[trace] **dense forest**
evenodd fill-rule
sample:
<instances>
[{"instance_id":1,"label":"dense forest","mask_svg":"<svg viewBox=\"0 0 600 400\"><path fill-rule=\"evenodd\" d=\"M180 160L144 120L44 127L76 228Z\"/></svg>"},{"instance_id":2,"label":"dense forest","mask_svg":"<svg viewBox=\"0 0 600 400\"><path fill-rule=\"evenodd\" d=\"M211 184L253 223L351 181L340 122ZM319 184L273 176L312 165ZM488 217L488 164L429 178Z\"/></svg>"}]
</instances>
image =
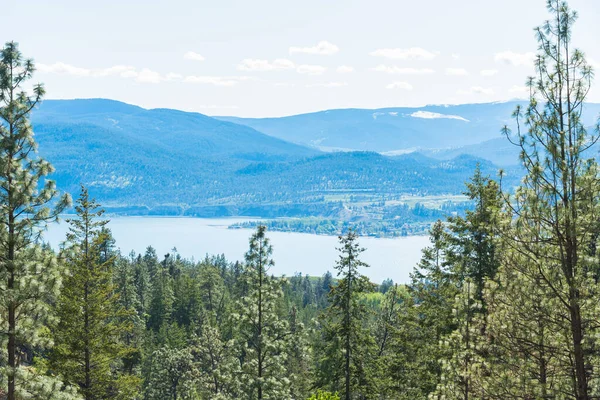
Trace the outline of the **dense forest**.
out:
<instances>
[{"instance_id":1,"label":"dense forest","mask_svg":"<svg viewBox=\"0 0 600 400\"><path fill-rule=\"evenodd\" d=\"M266 227L258 225L250 238L245 260L227 260L220 256L207 257L199 262L180 257L175 251L161 256L150 247L142 254L119 254L103 210L82 184L74 202L75 215L67 220L70 230L60 250L44 243L44 229L73 204L70 196L59 192L51 176L54 167L38 155L29 115L45 95L43 85L34 85L28 94L24 90L35 70L33 62L22 56L15 42L6 43L0 55L0 399L44 399L174 399L340 399L592 399L600 397L600 256L597 251L600 234L600 173L595 158L584 157L599 138L599 125L588 130L579 117L594 74L581 51L571 48L571 29L578 16L561 0L548 0L549 21L535 30L539 44L535 77L529 78L530 102L514 111L516 130L504 129L506 140L518 147L524 175L518 187L507 187L476 167L464 190L473 208L435 223L430 230L431 243L405 286L386 281L377 286L364 275L368 266L361 259L360 238L351 225L339 239L339 257L331 272L319 277L302 276L280 277L268 273L275 262Z\"/></svg>"}]
</instances>

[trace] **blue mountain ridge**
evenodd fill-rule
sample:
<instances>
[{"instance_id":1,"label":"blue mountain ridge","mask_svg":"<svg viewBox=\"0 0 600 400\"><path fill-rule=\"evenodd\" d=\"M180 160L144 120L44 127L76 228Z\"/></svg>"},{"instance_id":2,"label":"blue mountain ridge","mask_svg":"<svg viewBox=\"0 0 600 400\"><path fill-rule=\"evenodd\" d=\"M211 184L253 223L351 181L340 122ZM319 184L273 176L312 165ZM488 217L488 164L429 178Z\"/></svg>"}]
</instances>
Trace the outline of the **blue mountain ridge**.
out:
<instances>
[{"instance_id":1,"label":"blue mountain ridge","mask_svg":"<svg viewBox=\"0 0 600 400\"><path fill-rule=\"evenodd\" d=\"M47 100L33 113L32 120L41 155L49 160L57 169L53 176L61 190L76 193L80 183L87 185L94 196L109 209L129 214L226 215L248 215L252 213L271 216L335 213L339 203L324 202L324 196L333 193L366 193L392 195L454 194L463 192L463 182L471 175L478 162L486 173L495 174L498 168L491 162L468 155L459 155L448 160L439 160L417 153L389 156L364 151L324 153L318 149L265 134L251 127L195 113L166 109L145 109L116 101L101 99L80 100Z\"/></svg>"}]
</instances>

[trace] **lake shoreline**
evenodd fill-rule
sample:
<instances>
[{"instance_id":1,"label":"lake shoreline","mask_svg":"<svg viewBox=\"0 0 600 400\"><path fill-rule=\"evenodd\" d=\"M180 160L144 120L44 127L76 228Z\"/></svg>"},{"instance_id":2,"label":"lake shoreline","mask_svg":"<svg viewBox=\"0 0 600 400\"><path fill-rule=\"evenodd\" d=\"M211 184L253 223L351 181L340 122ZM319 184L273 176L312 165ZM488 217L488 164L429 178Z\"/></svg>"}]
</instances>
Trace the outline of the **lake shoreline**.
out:
<instances>
[{"instance_id":1,"label":"lake shoreline","mask_svg":"<svg viewBox=\"0 0 600 400\"><path fill-rule=\"evenodd\" d=\"M154 247L160 259L175 249L182 257L198 261L209 255L224 255L229 262L243 261L251 233L251 229L227 229L231 223L247 221L247 218L221 218L217 219L186 217L107 217L110 221L107 226L111 231L118 247L124 256L133 251L137 254L143 254L148 246ZM339 247L337 237L329 235L318 235L306 233L268 231L268 236L273 246L273 257L275 264L272 274L291 276L296 273L307 274L311 276L321 276L328 271L333 271L338 255L336 248ZM361 237L359 243L366 249L361 258L372 267L360 271L374 282L380 283L389 277L398 283L409 283L409 275L421 259L421 250L430 244L427 236L405 236L407 237L388 238ZM64 215L59 224L50 224L42 239L55 248L64 240L68 227L64 217L73 217Z\"/></svg>"}]
</instances>

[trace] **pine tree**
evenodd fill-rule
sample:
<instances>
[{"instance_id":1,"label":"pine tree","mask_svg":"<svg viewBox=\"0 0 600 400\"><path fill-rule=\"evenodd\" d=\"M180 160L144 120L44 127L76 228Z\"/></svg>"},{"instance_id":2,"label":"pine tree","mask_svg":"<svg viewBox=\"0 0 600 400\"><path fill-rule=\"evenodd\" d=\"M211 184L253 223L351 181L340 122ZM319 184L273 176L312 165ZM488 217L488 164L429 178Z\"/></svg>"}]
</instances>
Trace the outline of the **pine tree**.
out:
<instances>
[{"instance_id":1,"label":"pine tree","mask_svg":"<svg viewBox=\"0 0 600 400\"><path fill-rule=\"evenodd\" d=\"M366 324L369 319L367 307L361 302L361 295L373 290L373 285L369 282L368 278L360 273L360 269L369 266L360 259L360 254L365 250L359 246L357 234L351 230L344 236L340 236L339 258L335 267L338 273L338 281L336 286L331 289L329 296L329 305L324 314L323 340L317 385L341 392L344 399L363 398L377 394L376 377L377 379L376 344Z\"/></svg>"},{"instance_id":2,"label":"pine tree","mask_svg":"<svg viewBox=\"0 0 600 400\"><path fill-rule=\"evenodd\" d=\"M68 382L79 386L81 392L86 400L106 398L117 386L113 369L127 348L121 342L132 327L126 317L130 314L121 306L113 284L114 257L106 258L107 229L103 229L109 221L100 219L104 212L94 200L89 197L88 191L83 185L76 206L77 218L67 220L70 226L67 241L69 247L65 252L65 258L71 273L65 278L65 285L57 303L57 313L59 322L53 333L55 345L51 353L50 363L51 369L64 377Z\"/></svg>"},{"instance_id":3,"label":"pine tree","mask_svg":"<svg viewBox=\"0 0 600 400\"><path fill-rule=\"evenodd\" d=\"M439 397L447 399L469 399L474 395L473 370L477 360L487 357L486 350L480 343L486 330L485 323L487 311L486 301L483 295L486 282L495 278L500 262L500 252L497 245L498 217L501 205L501 199L498 183L482 175L478 166L474 175L468 184L466 194L474 203L474 209L467 211L465 217L452 217L448 219L448 232L446 239L445 261L451 275L453 283L459 291L454 301L452 325L456 327L455 331L443 338L441 352L446 355L443 359L444 370L436 392Z\"/></svg>"},{"instance_id":4,"label":"pine tree","mask_svg":"<svg viewBox=\"0 0 600 400\"><path fill-rule=\"evenodd\" d=\"M192 356L191 348L175 348L168 346L163 346L152 353L149 362L150 370L144 385L145 387L145 400L189 400L197 398L196 393L197 378L198 372Z\"/></svg>"},{"instance_id":5,"label":"pine tree","mask_svg":"<svg viewBox=\"0 0 600 400\"><path fill-rule=\"evenodd\" d=\"M220 330L209 321L202 326L199 336L194 337L192 347L192 353L196 364L199 366L198 391L202 398L213 399L226 399L235 398L239 391L239 383L236 379L236 371L239 365L239 362L234 355L235 344L233 340L223 340Z\"/></svg>"},{"instance_id":6,"label":"pine tree","mask_svg":"<svg viewBox=\"0 0 600 400\"><path fill-rule=\"evenodd\" d=\"M582 400L598 397L598 362L595 356L598 335L597 312L598 288L593 276L598 264L597 256L589 250L597 239L600 190L598 168L595 159L587 159L585 153L598 139L597 135L589 135L581 118L586 96L590 88L593 72L581 51L574 49L571 43L572 27L578 16L562 0L547 0L547 7L551 17L544 25L536 29L539 50L535 65L537 76L529 78L530 100L527 107L518 107L514 112L517 128L514 134L508 128L504 129L507 137L520 148L522 164L526 172L523 182L506 204L510 211L511 226L502 233L509 253L520 253L520 263L507 262L503 265L505 272L522 280L524 287L538 286L540 298L535 302L547 305L557 302L557 307L537 310L532 309L531 315L538 317L542 325L560 333L559 341L550 345L566 356L557 360L564 375L553 377L570 383L562 396Z\"/></svg>"},{"instance_id":7,"label":"pine tree","mask_svg":"<svg viewBox=\"0 0 600 400\"><path fill-rule=\"evenodd\" d=\"M173 279L168 269L165 265L158 265L156 270L153 275L148 312L148 316L147 327L157 333L163 326L169 325L172 321L172 317L174 298Z\"/></svg>"},{"instance_id":8,"label":"pine tree","mask_svg":"<svg viewBox=\"0 0 600 400\"><path fill-rule=\"evenodd\" d=\"M5 349L6 363L0 362L0 388L6 391L8 400L32 396L39 390L52 386L48 377L43 383L34 368L25 366L31 362L29 349L33 346L49 344L41 342L40 331L46 324L51 313L49 302L57 295L61 282L61 268L50 253L34 248L47 223L55 221L70 201L66 195L58 200L54 182L46 178L54 170L50 164L37 156L32 127L29 121L31 112L41 100L45 92L41 84L34 85L31 96L23 89L35 70L33 60L23 58L16 43L8 42L0 52L0 166L0 290L0 342ZM54 384L54 396L60 397L60 390Z\"/></svg>"},{"instance_id":9,"label":"pine tree","mask_svg":"<svg viewBox=\"0 0 600 400\"><path fill-rule=\"evenodd\" d=\"M446 259L448 248L448 235L442 222L438 220L430 230L431 245L425 248L420 262L411 275L411 282L408 286L408 295L398 307L398 328L392 331L389 346L391 354L387 361L387 374L392 382L395 393L402 393L402 399L424 399L435 390L442 372L442 360L448 356L446 350L440 347L440 341L457 327L453 312L455 298L459 292L457 279Z\"/></svg>"},{"instance_id":10,"label":"pine tree","mask_svg":"<svg viewBox=\"0 0 600 400\"><path fill-rule=\"evenodd\" d=\"M312 368L313 370L312 350L309 345L308 338L309 331L299 319L298 310L295 305L291 307L288 319L289 327L289 336L287 348L286 367L287 375L290 380L290 395L292 399L305 399L309 394L311 388Z\"/></svg>"},{"instance_id":11,"label":"pine tree","mask_svg":"<svg viewBox=\"0 0 600 400\"><path fill-rule=\"evenodd\" d=\"M269 276L267 272L274 264L271 258L272 248L266 235L266 227L260 225L250 239L250 248L245 257L246 264L243 276L248 290L247 294L236 305L235 325L237 329L236 336L240 345L241 355L241 379L243 399L259 399L284 400L290 398L288 387L291 383L286 375L285 366L289 332L287 321L278 314L278 303L282 297L281 281Z\"/></svg>"}]
</instances>

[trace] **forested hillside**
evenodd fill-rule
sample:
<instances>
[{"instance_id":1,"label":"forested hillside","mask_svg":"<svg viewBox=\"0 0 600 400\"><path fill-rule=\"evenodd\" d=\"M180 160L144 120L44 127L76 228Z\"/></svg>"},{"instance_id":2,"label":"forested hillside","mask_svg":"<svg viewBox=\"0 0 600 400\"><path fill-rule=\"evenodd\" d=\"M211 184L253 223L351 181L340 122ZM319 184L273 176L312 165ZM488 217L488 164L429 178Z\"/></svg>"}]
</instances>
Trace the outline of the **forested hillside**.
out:
<instances>
[{"instance_id":1,"label":"forested hillside","mask_svg":"<svg viewBox=\"0 0 600 400\"><path fill-rule=\"evenodd\" d=\"M228 260L216 254L198 261L183 258L175 251L162 255L149 246L143 254L120 254L111 233L102 203L134 196L141 202L145 191L156 186L175 203L183 198L177 178L212 165L180 162L182 143L170 145L158 130L150 141L131 149L133 131L117 132L145 124L146 119L168 121L171 111L144 110L118 103L100 101L117 124L88 111L97 101L80 103L68 128L44 130L44 123L30 123L46 92L42 85L28 86L36 66L22 55L16 42L7 42L0 54L0 400L98 400L102 399L177 400L301 400L434 399L442 400L559 399L588 400L600 398L600 253L600 169L592 150L600 135L600 119L591 130L581 116L594 73L581 51L571 48L571 32L578 15L560 0L548 0L549 21L535 31L539 45L535 76L528 81L532 96L527 104L515 106L513 124L502 129L505 139L518 148L524 178L512 186L489 172L494 166L463 156L442 163L417 154L394 158L372 153L321 154L248 130L230 142L253 138L241 152L227 153L231 124L189 114L189 124L205 126L201 137L181 127L178 139L203 142L207 138L230 159L252 161L232 167L229 180L199 180L184 190L200 204L210 204L208 193L241 197L240 189L217 185L246 183L245 195L284 199L298 189L321 196L325 191L377 189L394 193L411 184L428 193L452 180L464 182L462 190L470 207L432 224L429 244L407 283L370 282L356 224L346 224L339 238L339 259L323 276L274 276L269 272L276 262L266 226L258 224L250 235L244 260ZM68 210L73 210L64 244L54 249L44 243L45 229ZM131 152L131 159L103 158L108 152L96 135L111 135L112 151ZM67 150L73 159L56 162L57 171L44 157L54 157ZM406 204L394 203L398 210L384 215L383 220L406 211ZM53 103L45 112L56 116L65 103ZM138 177L113 173L129 167ZM110 198L108 189L115 183L120 195ZM415 205L416 215L428 213L426 207ZM151 163L153 169L138 171L143 162ZM327 170L332 162L341 163L342 168ZM170 170L169 178L156 175ZM88 187L100 194L96 200Z\"/></svg>"},{"instance_id":2,"label":"forested hillside","mask_svg":"<svg viewBox=\"0 0 600 400\"><path fill-rule=\"evenodd\" d=\"M331 218L347 221L365 221L367 234L392 236L409 233L424 233L435 218L405 219L392 224L379 222L383 215L389 214L406 196L455 195L463 191L462 184L478 164L485 173L496 175L498 167L488 161L472 156L459 154L447 160L439 160L418 154L387 156L372 152L352 152L322 153L316 149L294 144L263 134L248 127L218 120L201 114L162 109L148 110L115 101L98 99L46 101L31 113L40 155L48 159L57 170L52 176L61 190L74 194L83 182L108 211L114 214L211 217L234 216L321 218L320 223ZM448 200L420 216L442 212L446 216L465 207ZM505 179L509 187L513 186L521 172L516 168L510 168Z\"/></svg>"}]
</instances>

